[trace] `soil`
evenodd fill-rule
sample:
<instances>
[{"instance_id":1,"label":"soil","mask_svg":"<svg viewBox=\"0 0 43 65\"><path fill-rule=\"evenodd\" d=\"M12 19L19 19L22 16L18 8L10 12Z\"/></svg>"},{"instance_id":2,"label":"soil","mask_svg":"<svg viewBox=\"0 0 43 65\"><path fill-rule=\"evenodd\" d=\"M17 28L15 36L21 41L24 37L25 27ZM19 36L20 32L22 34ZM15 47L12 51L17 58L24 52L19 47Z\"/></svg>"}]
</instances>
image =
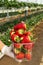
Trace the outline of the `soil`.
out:
<instances>
[{"instance_id":1,"label":"soil","mask_svg":"<svg viewBox=\"0 0 43 65\"><path fill-rule=\"evenodd\" d=\"M15 65L13 64L18 65L43 65L43 21L41 21L41 23L35 27L36 28L32 31L35 33L35 37L37 37L38 38L36 42L35 43L34 47L32 51L32 57L31 61L24 61L21 63L16 62L15 60L9 57L5 56L0 60L0 65Z\"/></svg>"}]
</instances>

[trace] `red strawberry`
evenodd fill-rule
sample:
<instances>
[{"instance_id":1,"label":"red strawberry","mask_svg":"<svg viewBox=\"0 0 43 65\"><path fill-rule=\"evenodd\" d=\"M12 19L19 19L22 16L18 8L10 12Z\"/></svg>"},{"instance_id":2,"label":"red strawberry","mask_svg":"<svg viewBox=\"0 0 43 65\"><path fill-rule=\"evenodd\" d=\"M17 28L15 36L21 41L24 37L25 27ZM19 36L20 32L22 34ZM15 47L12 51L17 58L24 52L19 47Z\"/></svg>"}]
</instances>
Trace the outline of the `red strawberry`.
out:
<instances>
[{"instance_id":1,"label":"red strawberry","mask_svg":"<svg viewBox=\"0 0 43 65\"><path fill-rule=\"evenodd\" d=\"M24 45L24 48L27 49L27 45Z\"/></svg>"},{"instance_id":2,"label":"red strawberry","mask_svg":"<svg viewBox=\"0 0 43 65\"><path fill-rule=\"evenodd\" d=\"M21 44L17 43L15 43L14 46L16 48L21 48Z\"/></svg>"},{"instance_id":3,"label":"red strawberry","mask_svg":"<svg viewBox=\"0 0 43 65\"><path fill-rule=\"evenodd\" d=\"M23 34L27 35L31 35L33 34L29 31L28 31Z\"/></svg>"},{"instance_id":4,"label":"red strawberry","mask_svg":"<svg viewBox=\"0 0 43 65\"><path fill-rule=\"evenodd\" d=\"M31 40L30 36L25 36L20 38L22 38L22 41L20 42L25 43L30 43L31 41Z\"/></svg>"},{"instance_id":5,"label":"red strawberry","mask_svg":"<svg viewBox=\"0 0 43 65\"><path fill-rule=\"evenodd\" d=\"M27 44L29 45L24 45L24 48L31 51L33 47L34 44L32 43Z\"/></svg>"},{"instance_id":6,"label":"red strawberry","mask_svg":"<svg viewBox=\"0 0 43 65\"><path fill-rule=\"evenodd\" d=\"M26 24L23 22L20 23L14 26L14 30L21 29L27 30L26 29Z\"/></svg>"},{"instance_id":7,"label":"red strawberry","mask_svg":"<svg viewBox=\"0 0 43 65\"><path fill-rule=\"evenodd\" d=\"M24 35L20 36L21 43L22 41L25 36L26 35Z\"/></svg>"},{"instance_id":8,"label":"red strawberry","mask_svg":"<svg viewBox=\"0 0 43 65\"><path fill-rule=\"evenodd\" d=\"M14 30L13 28L10 32L10 36L13 36L11 35L15 33Z\"/></svg>"},{"instance_id":9,"label":"red strawberry","mask_svg":"<svg viewBox=\"0 0 43 65\"><path fill-rule=\"evenodd\" d=\"M32 44L31 42L28 46L28 49L32 49Z\"/></svg>"},{"instance_id":10,"label":"red strawberry","mask_svg":"<svg viewBox=\"0 0 43 65\"><path fill-rule=\"evenodd\" d=\"M19 59L23 59L24 57L24 53L21 52L15 56L17 57L15 58Z\"/></svg>"},{"instance_id":11,"label":"red strawberry","mask_svg":"<svg viewBox=\"0 0 43 65\"><path fill-rule=\"evenodd\" d=\"M24 34L24 30L22 29L20 29L16 31L16 33L18 36L22 36Z\"/></svg>"},{"instance_id":12,"label":"red strawberry","mask_svg":"<svg viewBox=\"0 0 43 65\"><path fill-rule=\"evenodd\" d=\"M34 43L32 43L32 49L34 47Z\"/></svg>"},{"instance_id":13,"label":"red strawberry","mask_svg":"<svg viewBox=\"0 0 43 65\"><path fill-rule=\"evenodd\" d=\"M11 37L12 41L15 42L20 42L19 36L15 34L14 33Z\"/></svg>"},{"instance_id":14,"label":"red strawberry","mask_svg":"<svg viewBox=\"0 0 43 65\"><path fill-rule=\"evenodd\" d=\"M25 57L27 60L31 60L31 55L32 54L28 53L26 55L25 53Z\"/></svg>"}]
</instances>

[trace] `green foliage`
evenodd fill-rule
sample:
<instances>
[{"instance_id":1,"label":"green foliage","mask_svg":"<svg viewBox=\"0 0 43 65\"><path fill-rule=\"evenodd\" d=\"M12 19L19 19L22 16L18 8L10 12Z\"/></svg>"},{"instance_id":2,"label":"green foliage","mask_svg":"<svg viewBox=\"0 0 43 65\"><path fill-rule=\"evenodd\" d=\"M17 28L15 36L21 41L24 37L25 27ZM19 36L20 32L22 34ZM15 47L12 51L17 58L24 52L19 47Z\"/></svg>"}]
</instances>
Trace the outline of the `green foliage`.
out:
<instances>
[{"instance_id":1,"label":"green foliage","mask_svg":"<svg viewBox=\"0 0 43 65\"><path fill-rule=\"evenodd\" d=\"M39 14L32 15L32 17L28 18L26 21L27 26L27 30L30 30L33 26L37 24L39 20L40 21L42 18L43 20L43 13L39 13Z\"/></svg>"},{"instance_id":2,"label":"green foliage","mask_svg":"<svg viewBox=\"0 0 43 65\"><path fill-rule=\"evenodd\" d=\"M39 6L43 7L43 5L42 4L32 3L20 2L18 2L15 0L14 1L10 0L12 1L4 0L4 2L1 0L0 1L0 7L4 7L3 6L7 8L12 8L13 7L18 8L27 6L30 7L35 7Z\"/></svg>"},{"instance_id":3,"label":"green foliage","mask_svg":"<svg viewBox=\"0 0 43 65\"><path fill-rule=\"evenodd\" d=\"M8 16L7 15L7 13L0 13L0 18Z\"/></svg>"},{"instance_id":4,"label":"green foliage","mask_svg":"<svg viewBox=\"0 0 43 65\"><path fill-rule=\"evenodd\" d=\"M9 16L12 16L15 15L13 16L24 13L24 12L19 13L21 12L9 12ZM7 17L7 13L0 13L0 18Z\"/></svg>"},{"instance_id":5,"label":"green foliage","mask_svg":"<svg viewBox=\"0 0 43 65\"><path fill-rule=\"evenodd\" d=\"M10 31L14 27L14 25L16 25L18 23L19 23L18 20L15 20L11 22L7 22L7 23L5 23L4 25L0 25L0 40L2 40L8 47L12 43L10 39ZM40 20L43 19L43 12L40 12L40 13L35 14L28 17L28 18L25 19L25 18L22 18L21 21L24 20L26 22L26 25L27 25L27 30L29 30L32 29ZM26 52L26 49L25 52L23 51L24 53ZM23 50L24 50L24 49Z\"/></svg>"},{"instance_id":6,"label":"green foliage","mask_svg":"<svg viewBox=\"0 0 43 65\"><path fill-rule=\"evenodd\" d=\"M10 28L9 30L8 28L6 32L2 34L0 32L0 38L3 42L5 44L8 46L11 46L9 45L13 42L10 40Z\"/></svg>"}]
</instances>

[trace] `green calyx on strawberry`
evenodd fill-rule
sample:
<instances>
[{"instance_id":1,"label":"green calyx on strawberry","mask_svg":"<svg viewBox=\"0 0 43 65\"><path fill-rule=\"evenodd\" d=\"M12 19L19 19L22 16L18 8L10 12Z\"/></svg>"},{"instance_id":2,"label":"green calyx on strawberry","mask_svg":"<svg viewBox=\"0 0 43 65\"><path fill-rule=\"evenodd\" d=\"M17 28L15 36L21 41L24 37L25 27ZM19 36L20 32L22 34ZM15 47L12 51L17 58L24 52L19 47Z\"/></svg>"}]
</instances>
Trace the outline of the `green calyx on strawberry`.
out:
<instances>
[{"instance_id":1,"label":"green calyx on strawberry","mask_svg":"<svg viewBox=\"0 0 43 65\"><path fill-rule=\"evenodd\" d=\"M26 26L25 22L21 21L23 22L17 24L17 25L14 26L14 30L22 29L26 30Z\"/></svg>"},{"instance_id":2,"label":"green calyx on strawberry","mask_svg":"<svg viewBox=\"0 0 43 65\"><path fill-rule=\"evenodd\" d=\"M14 54L19 54L20 53L20 49L14 48L13 50Z\"/></svg>"},{"instance_id":3,"label":"green calyx on strawberry","mask_svg":"<svg viewBox=\"0 0 43 65\"><path fill-rule=\"evenodd\" d=\"M11 36L12 41L15 42L20 42L20 39L18 35L14 34Z\"/></svg>"},{"instance_id":4,"label":"green calyx on strawberry","mask_svg":"<svg viewBox=\"0 0 43 65\"><path fill-rule=\"evenodd\" d=\"M19 59L23 59L24 58L24 54L25 53L21 52L15 56L17 57L15 58Z\"/></svg>"},{"instance_id":5,"label":"green calyx on strawberry","mask_svg":"<svg viewBox=\"0 0 43 65\"><path fill-rule=\"evenodd\" d=\"M24 48L24 44L21 48L21 52L25 53L23 54L27 53L27 49Z\"/></svg>"},{"instance_id":6,"label":"green calyx on strawberry","mask_svg":"<svg viewBox=\"0 0 43 65\"><path fill-rule=\"evenodd\" d=\"M18 36L22 36L23 35L25 30L21 29L20 29L16 31L16 33Z\"/></svg>"},{"instance_id":7,"label":"green calyx on strawberry","mask_svg":"<svg viewBox=\"0 0 43 65\"><path fill-rule=\"evenodd\" d=\"M19 43L14 43L14 47L19 49L20 48L23 46Z\"/></svg>"},{"instance_id":8,"label":"green calyx on strawberry","mask_svg":"<svg viewBox=\"0 0 43 65\"><path fill-rule=\"evenodd\" d=\"M28 53L26 55L25 53L25 57L27 60L31 60L31 55L32 54Z\"/></svg>"}]
</instances>

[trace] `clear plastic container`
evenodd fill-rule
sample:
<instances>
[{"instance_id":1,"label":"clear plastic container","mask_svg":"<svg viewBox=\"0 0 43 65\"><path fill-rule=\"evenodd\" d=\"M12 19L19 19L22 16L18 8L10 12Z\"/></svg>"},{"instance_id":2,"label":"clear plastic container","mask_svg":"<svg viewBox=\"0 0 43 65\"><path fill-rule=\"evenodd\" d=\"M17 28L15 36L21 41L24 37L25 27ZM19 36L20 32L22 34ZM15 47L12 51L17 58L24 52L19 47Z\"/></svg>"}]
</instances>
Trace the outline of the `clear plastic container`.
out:
<instances>
[{"instance_id":1,"label":"clear plastic container","mask_svg":"<svg viewBox=\"0 0 43 65\"><path fill-rule=\"evenodd\" d=\"M18 62L27 61L31 60L32 54L32 50L34 43L13 43L13 50L16 62L17 61Z\"/></svg>"}]
</instances>

